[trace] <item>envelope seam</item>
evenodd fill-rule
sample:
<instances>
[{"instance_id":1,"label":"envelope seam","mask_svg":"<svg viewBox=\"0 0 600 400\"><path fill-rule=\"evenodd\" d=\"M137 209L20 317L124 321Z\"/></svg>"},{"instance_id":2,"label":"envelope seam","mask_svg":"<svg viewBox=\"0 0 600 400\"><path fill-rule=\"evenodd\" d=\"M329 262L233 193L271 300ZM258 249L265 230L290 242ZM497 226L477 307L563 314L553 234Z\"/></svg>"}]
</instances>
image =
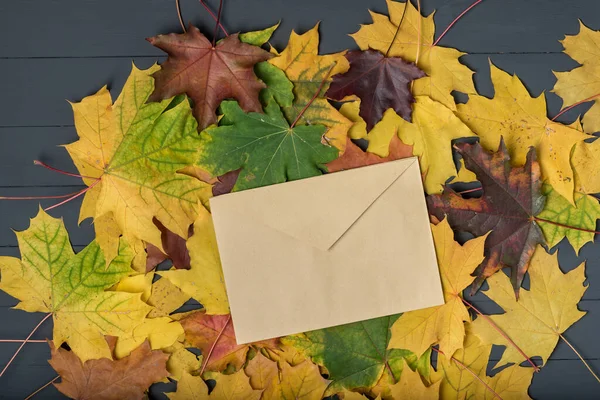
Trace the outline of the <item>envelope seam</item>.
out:
<instances>
[{"instance_id":1,"label":"envelope seam","mask_svg":"<svg viewBox=\"0 0 600 400\"><path fill-rule=\"evenodd\" d=\"M347 233L357 222L382 196L386 193L389 188L393 185L413 166L416 161L415 160L397 177L383 190L381 192L369 205L369 206L364 209L345 230L327 250L331 250Z\"/></svg>"}]
</instances>

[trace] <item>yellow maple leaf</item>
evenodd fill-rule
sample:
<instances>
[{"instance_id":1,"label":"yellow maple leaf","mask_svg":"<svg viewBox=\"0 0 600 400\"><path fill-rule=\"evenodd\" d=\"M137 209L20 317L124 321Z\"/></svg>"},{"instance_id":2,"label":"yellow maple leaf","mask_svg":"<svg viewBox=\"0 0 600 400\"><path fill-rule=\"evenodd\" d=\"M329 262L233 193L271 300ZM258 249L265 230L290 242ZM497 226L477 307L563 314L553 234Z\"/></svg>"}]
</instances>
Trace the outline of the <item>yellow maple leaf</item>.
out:
<instances>
[{"instance_id":1,"label":"yellow maple leaf","mask_svg":"<svg viewBox=\"0 0 600 400\"><path fill-rule=\"evenodd\" d=\"M170 355L167 361L167 369L173 379L180 381L184 373L191 374L191 373L200 369L201 365L202 356L197 356L186 348L181 342L177 341L172 344L174 345L161 349Z\"/></svg>"},{"instance_id":2,"label":"yellow maple leaf","mask_svg":"<svg viewBox=\"0 0 600 400\"><path fill-rule=\"evenodd\" d=\"M207 386L201 377L193 376L186 372L183 372L182 377L177 386L177 391L173 393L166 393L170 400L208 399L213 400L259 400L262 394L262 390L254 390L249 383L249 378L245 375L244 371L241 369L235 373L227 375L216 373L208 373L207 378L216 380L216 385L209 395Z\"/></svg>"},{"instance_id":3,"label":"yellow maple leaf","mask_svg":"<svg viewBox=\"0 0 600 400\"><path fill-rule=\"evenodd\" d=\"M310 30L300 35L292 31L286 49L279 53L272 49L277 56L272 58L268 62L283 70L288 78L294 85L294 100L291 107L283 107L283 111L289 122L293 122L317 92L322 82L326 82L321 89L320 94L306 110L299 121L305 124L323 124L329 129L325 134L328 142L343 152L345 148L347 132L352 123L345 117L323 97L331 81L333 75L346 72L349 68L349 64L345 57L343 52L327 55L318 55L319 39L318 24Z\"/></svg>"},{"instance_id":4,"label":"yellow maple leaf","mask_svg":"<svg viewBox=\"0 0 600 400\"><path fill-rule=\"evenodd\" d=\"M198 209L198 216L194 224L194 235L188 239L186 244L190 254L191 269L187 270L182 269L163 272L159 274L181 289L184 293L197 300L202 304L209 315L223 315L229 313L229 305L225 288L224 279L219 256L212 218L209 212L200 205Z\"/></svg>"},{"instance_id":5,"label":"yellow maple leaf","mask_svg":"<svg viewBox=\"0 0 600 400\"><path fill-rule=\"evenodd\" d=\"M139 325L135 327L132 331L125 335L119 337L115 347L114 354L119 359L127 356L140 345L145 341L148 340L152 350L156 350L166 348L173 345L180 336L184 334L184 330L179 322L175 321L168 317L161 317L157 318L147 318Z\"/></svg>"},{"instance_id":6,"label":"yellow maple leaf","mask_svg":"<svg viewBox=\"0 0 600 400\"><path fill-rule=\"evenodd\" d=\"M188 228L195 218L198 200L206 201L211 195L210 185L176 171L194 163L199 145L199 137L196 130L197 124L191 113L189 102L184 98L176 98L154 103L146 103L155 86L151 75L160 68L156 65L146 70L139 70L133 64L131 73L119 97L114 104L106 87L72 105L79 140L65 146L90 189L86 194L80 218L91 217L96 219L111 213L123 236L151 243L162 249L160 231L151 221L155 216L171 231L186 238ZM105 227L98 232L102 248L106 246L108 256L114 255L114 240L110 241L105 237L112 229Z\"/></svg>"},{"instance_id":7,"label":"yellow maple leaf","mask_svg":"<svg viewBox=\"0 0 600 400\"><path fill-rule=\"evenodd\" d=\"M279 370L277 362L273 361L266 357L261 352L257 352L254 358L248 362L244 369L250 380L250 385L257 390L263 390L262 400L274 398L274 392L277 388Z\"/></svg>"},{"instance_id":8,"label":"yellow maple leaf","mask_svg":"<svg viewBox=\"0 0 600 400\"><path fill-rule=\"evenodd\" d=\"M585 26L580 20L580 31L577 35L567 36L562 42L565 53L582 65L570 71L564 72L554 72L557 81L552 91L562 98L566 107L587 99L595 104L586 112L583 118L583 125L586 132L591 133L600 131L600 82L597 78L600 74L600 32L592 30Z\"/></svg>"},{"instance_id":9,"label":"yellow maple leaf","mask_svg":"<svg viewBox=\"0 0 600 400\"><path fill-rule=\"evenodd\" d=\"M370 11L374 23L367 25L362 25L359 31L351 35L362 50L374 49L393 57L401 57L407 61L415 62L419 52L418 67L428 75L414 82L413 94L428 96L455 111L456 105L451 94L454 90L468 94L476 93L472 79L473 71L459 62L459 58L465 54L455 49L433 45L435 29L433 17L433 13L426 17L422 17L411 2L399 2L386 0L390 17ZM402 19L402 23L398 31L398 25ZM421 34L419 39L419 30Z\"/></svg>"},{"instance_id":10,"label":"yellow maple leaf","mask_svg":"<svg viewBox=\"0 0 600 400\"><path fill-rule=\"evenodd\" d=\"M423 354L431 345L439 343L440 348L445 354L452 355L457 350L462 348L465 335L464 321L470 321L469 313L461 299L463 290L472 283L474 277L470 275L484 259L483 252L487 235L467 241L463 246L454 241L454 234L446 218L436 225L432 225L432 230L440 272L445 301L444 305L404 313L394 324L391 329L392 334L388 348L407 349L419 355Z\"/></svg>"},{"instance_id":11,"label":"yellow maple leaf","mask_svg":"<svg viewBox=\"0 0 600 400\"><path fill-rule=\"evenodd\" d=\"M536 98L531 97L528 91L517 76L512 76L490 63L491 75L496 95L491 99L478 95L470 95L467 104L459 104L457 114L481 139L482 146L488 150L494 151L498 148L501 138L503 138L511 157L512 162L516 165L523 165L530 147L535 147L544 180L551 185L556 191L573 204L574 177L570 162L570 153L576 143L590 137L574 128L549 120L546 115L546 102L543 94Z\"/></svg>"},{"instance_id":12,"label":"yellow maple leaf","mask_svg":"<svg viewBox=\"0 0 600 400\"><path fill-rule=\"evenodd\" d=\"M441 381L436 382L429 386L425 386L419 373L410 369L405 365L399 382L394 385L390 386L391 399L403 399L426 400L435 400L439 399L440 387Z\"/></svg>"},{"instance_id":13,"label":"yellow maple leaf","mask_svg":"<svg viewBox=\"0 0 600 400\"><path fill-rule=\"evenodd\" d=\"M182 306L191 296L185 293L178 287L166 279L161 278L152 284L151 289L151 293L147 301L148 304L154 307L147 317L154 318L168 316Z\"/></svg>"},{"instance_id":14,"label":"yellow maple leaf","mask_svg":"<svg viewBox=\"0 0 600 400\"><path fill-rule=\"evenodd\" d=\"M600 160L600 141L596 140L592 143L580 142L576 144L571 157L571 161L575 174L575 190L584 194L593 194L600 193L600 168L597 161Z\"/></svg>"},{"instance_id":15,"label":"yellow maple leaf","mask_svg":"<svg viewBox=\"0 0 600 400\"><path fill-rule=\"evenodd\" d=\"M318 366L307 360L295 366L291 366L284 362L281 367L281 374L275 395L271 399L291 399L314 400L321 400L324 396L325 390L330 382L321 376Z\"/></svg>"},{"instance_id":16,"label":"yellow maple leaf","mask_svg":"<svg viewBox=\"0 0 600 400\"><path fill-rule=\"evenodd\" d=\"M432 378L440 383L440 399L464 400L475 399L490 400L500 398L506 400L521 400L530 399L527 393L535 369L516 365L504 369L491 377L487 376L486 372L492 345L482 343L477 336L473 334L468 325L464 348L456 352L452 358L440 353L438 357L438 369Z\"/></svg>"},{"instance_id":17,"label":"yellow maple leaf","mask_svg":"<svg viewBox=\"0 0 600 400\"><path fill-rule=\"evenodd\" d=\"M488 278L489 290L482 292L504 310L503 314L488 316L528 357L539 356L544 363L553 351L562 333L586 314L576 307L588 286L583 285L585 278L584 264L565 274L559 269L557 254L549 255L542 246L537 246L528 270L531 282L529 291L522 289L519 300L515 299L513 288L508 277L502 273L498 273ZM490 323L479 317L473 324L473 332L486 344L501 344L507 346L498 364L514 363L519 364L526 360L515 346L508 345L507 341Z\"/></svg>"},{"instance_id":18,"label":"yellow maple leaf","mask_svg":"<svg viewBox=\"0 0 600 400\"><path fill-rule=\"evenodd\" d=\"M116 284L119 280L133 272L130 267L133 254L125 241L121 240L118 254L107 267L101 249L94 241L77 254L73 252L62 220L53 218L40 209L27 230L16 233L22 259L11 257L0 257L1 282L0 289L21 301L15 308L31 312L51 313L54 323L53 340L57 347L66 342L82 361L103 357L111 358L111 353L104 336L125 336L141 323L151 308L141 300L141 294L135 294L105 290Z\"/></svg>"},{"instance_id":19,"label":"yellow maple leaf","mask_svg":"<svg viewBox=\"0 0 600 400\"><path fill-rule=\"evenodd\" d=\"M417 96L413 106L412 123L405 120L396 114L393 109L388 109L379 123L367 134L365 121L358 115L360 101L345 103L340 111L355 123L350 132L350 137L356 139L366 139L370 142L367 151L382 157L388 157L391 138L396 132L403 143L413 146L413 155L418 156L421 170L424 176L424 184L425 190L428 194L441 193L446 182L452 178L459 176L452 154L452 140L467 137L476 136L450 109L426 96ZM474 174L469 174L465 168L461 168L462 172L461 177L461 182L467 182L474 181Z\"/></svg>"}]
</instances>

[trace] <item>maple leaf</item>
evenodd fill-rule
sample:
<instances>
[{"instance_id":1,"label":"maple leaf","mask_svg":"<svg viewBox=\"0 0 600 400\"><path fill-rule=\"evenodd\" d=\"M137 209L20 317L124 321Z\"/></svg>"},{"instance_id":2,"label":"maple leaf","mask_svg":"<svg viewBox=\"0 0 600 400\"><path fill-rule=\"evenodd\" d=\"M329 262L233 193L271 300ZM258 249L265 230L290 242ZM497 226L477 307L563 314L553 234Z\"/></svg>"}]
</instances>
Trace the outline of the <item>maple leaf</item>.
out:
<instances>
[{"instance_id":1,"label":"maple leaf","mask_svg":"<svg viewBox=\"0 0 600 400\"><path fill-rule=\"evenodd\" d=\"M424 175L424 183L425 191L430 194L441 193L444 184L449 180L458 175L452 153L452 140L457 139L476 136L453 112L442 104L424 96L417 96L413 108L413 122L409 123L399 116L391 109L386 111L383 117L367 135L364 120L357 114L358 106L352 103L347 103L342 106L342 112L355 123L350 137L357 138L367 138L369 144L367 151L383 157L388 156L391 138L397 133L402 142L413 147L413 155L418 156L421 170Z\"/></svg>"},{"instance_id":2,"label":"maple leaf","mask_svg":"<svg viewBox=\"0 0 600 400\"><path fill-rule=\"evenodd\" d=\"M390 328L400 315L395 315L303 333L282 338L282 344L295 347L315 362L326 367L332 381L327 390L325 395L331 395L344 388L350 390L356 388L373 386L382 375L385 368L397 382L405 359L410 351L396 349L388 350L390 335Z\"/></svg>"},{"instance_id":3,"label":"maple leaf","mask_svg":"<svg viewBox=\"0 0 600 400\"><path fill-rule=\"evenodd\" d=\"M331 99L340 101L349 96L356 95L361 99L360 108L360 116L366 121L367 129L371 130L376 123L380 121L385 111L390 108L405 119L410 121L412 112L411 105L415 100L410 90L410 82L426 75L413 64L409 63L398 57L387 57L377 51L371 50L364 51L352 51L345 53L350 65L349 72L335 76L326 94Z\"/></svg>"},{"instance_id":4,"label":"maple leaf","mask_svg":"<svg viewBox=\"0 0 600 400\"><path fill-rule=\"evenodd\" d=\"M400 140L395 134L391 140L389 146L389 155L385 157L380 157L375 154L363 150L348 138L347 140L346 149L343 155L326 165L329 172L335 172L359 167L377 164L404 158L412 157L412 146L406 145L400 141Z\"/></svg>"},{"instance_id":5,"label":"maple leaf","mask_svg":"<svg viewBox=\"0 0 600 400\"><path fill-rule=\"evenodd\" d=\"M408 368L404 368L400 381L394 385L390 387L390 394L392 399L408 399L431 400L435 400L439 399L440 386L441 382L439 381L429 386L425 386L419 373Z\"/></svg>"},{"instance_id":6,"label":"maple leaf","mask_svg":"<svg viewBox=\"0 0 600 400\"><path fill-rule=\"evenodd\" d=\"M438 367L433 379L440 382L440 398L461 400L478 399L490 400L499 398L504 399L530 399L527 393L530 384L533 377L534 369L513 365L498 372L492 377L487 376L486 372L492 345L482 343L472 331L472 324L468 324L464 347L456 352L452 358L441 352L438 356Z\"/></svg>"},{"instance_id":7,"label":"maple leaf","mask_svg":"<svg viewBox=\"0 0 600 400\"><path fill-rule=\"evenodd\" d=\"M125 335L120 336L117 341L114 351L115 358L120 359L128 355L144 342L148 341L153 350L163 349L173 345L184 332L183 328L179 322L175 321L168 317L160 317L156 318L147 318L139 325L135 327L132 331Z\"/></svg>"},{"instance_id":8,"label":"maple leaf","mask_svg":"<svg viewBox=\"0 0 600 400\"><path fill-rule=\"evenodd\" d=\"M164 352L169 354L169 358L167 362L167 369L170 373L170 377L178 381L181 380L184 373L191 374L201 368L201 357L197 356L186 348L181 342L176 341L172 346L162 349Z\"/></svg>"},{"instance_id":9,"label":"maple leaf","mask_svg":"<svg viewBox=\"0 0 600 400\"><path fill-rule=\"evenodd\" d=\"M271 48L271 51L277 56L267 61L273 65L284 71L293 85L294 100L291 106L282 105L284 115L291 124L301 114L299 122L309 125L314 124L322 124L328 128L325 137L330 144L343 152L346 141L347 132L351 125L350 121L337 111L327 100L324 95L333 76L348 71L349 65L343 52L326 55L318 55L319 40L318 23L310 30L300 35L293 31L290 35L287 47L280 53ZM313 102L312 99L318 91L318 96Z\"/></svg>"},{"instance_id":10,"label":"maple leaf","mask_svg":"<svg viewBox=\"0 0 600 400\"><path fill-rule=\"evenodd\" d=\"M168 59L154 75L156 86L149 100L156 101L185 93L194 101L194 115L198 122L198 128L201 130L217 122L216 110L223 99L235 98L244 110L258 112L262 110L258 95L265 84L258 80L253 70L254 65L259 62L268 60L272 55L259 47L240 42L237 34L229 35L214 46L195 26L190 25L186 33L161 35L147 39L150 43L168 53Z\"/></svg>"},{"instance_id":11,"label":"maple leaf","mask_svg":"<svg viewBox=\"0 0 600 400\"><path fill-rule=\"evenodd\" d=\"M595 230L597 221L600 217L600 205L597 199L592 196L576 191L574 192L575 207L568 201L554 190L551 186L547 184L543 186L542 191L547 199L543 210L536 218L543 232L549 247L555 247L565 236L578 254L584 244L594 240Z\"/></svg>"},{"instance_id":12,"label":"maple leaf","mask_svg":"<svg viewBox=\"0 0 600 400\"><path fill-rule=\"evenodd\" d=\"M273 398L277 383L279 379L278 376L279 372L277 363L264 356L261 352L258 352L246 365L244 369L250 380L250 384L253 389L264 391L263 392L262 400Z\"/></svg>"},{"instance_id":13,"label":"maple leaf","mask_svg":"<svg viewBox=\"0 0 600 400\"><path fill-rule=\"evenodd\" d=\"M318 366L307 360L295 366L284 363L281 369L281 377L277 385L277 389L272 398L277 399L320 400L324 397L324 393L327 388L329 382L321 376Z\"/></svg>"},{"instance_id":14,"label":"maple leaf","mask_svg":"<svg viewBox=\"0 0 600 400\"><path fill-rule=\"evenodd\" d=\"M450 356L457 350L462 348L465 334L464 321L470 321L469 313L462 301L462 291L471 284L474 278L470 275L476 267L483 261L484 244L486 236L479 237L468 241L462 246L454 241L454 234L446 218L445 219L438 224L431 227L433 235L444 295L445 304L425 309L406 312L395 322L391 329L392 334L388 348L394 348L407 349L419 355L423 354L432 344L439 344L439 348L446 354Z\"/></svg>"},{"instance_id":15,"label":"maple leaf","mask_svg":"<svg viewBox=\"0 0 600 400\"><path fill-rule=\"evenodd\" d=\"M144 342L127 357L115 361L108 358L104 358L97 360L88 360L84 362L78 358L74 352L59 348L50 343L52 358L48 361L61 378L61 382L54 385L62 393L71 398L78 399L112 400L131 399L143 399L145 392L151 384L167 377L166 363L168 356L160 351L152 351L148 343Z\"/></svg>"},{"instance_id":16,"label":"maple leaf","mask_svg":"<svg viewBox=\"0 0 600 400\"><path fill-rule=\"evenodd\" d=\"M252 389L249 383L248 377L244 374L243 369L235 373L227 375L219 374L207 374L207 377L216 381L216 385L209 395L207 385L200 377L191 375L184 372L181 379L178 383L176 393L165 393L170 400L208 399L221 400L259 400L261 397L261 391Z\"/></svg>"},{"instance_id":17,"label":"maple leaf","mask_svg":"<svg viewBox=\"0 0 600 400\"><path fill-rule=\"evenodd\" d=\"M276 29L280 26L280 21L277 24L261 30L241 33L239 35L239 39L241 42L256 46L261 46L267 43L270 39Z\"/></svg>"},{"instance_id":18,"label":"maple leaf","mask_svg":"<svg viewBox=\"0 0 600 400\"><path fill-rule=\"evenodd\" d=\"M151 294L146 301L149 305L153 306L153 308L148 315L149 318L154 318L168 316L183 305L191 296L185 293L177 286L170 282L170 280L162 278L151 284Z\"/></svg>"},{"instance_id":19,"label":"maple leaf","mask_svg":"<svg viewBox=\"0 0 600 400\"><path fill-rule=\"evenodd\" d=\"M600 141L595 140L590 143L584 142L580 142L576 144L571 157L571 161L575 174L575 190L583 194L591 194L600 193L600 169L597 164L600 157Z\"/></svg>"},{"instance_id":20,"label":"maple leaf","mask_svg":"<svg viewBox=\"0 0 600 400\"><path fill-rule=\"evenodd\" d=\"M538 245L532 258L529 270L530 290L523 290L518 302L512 295L508 278L501 273L488 278L490 289L482 292L504 310L503 314L489 316L498 327L521 348L524 353L530 356L539 356L544 363L551 354L563 332L586 314L576 307L588 286L584 285L585 278L584 263L564 275L558 265L557 254L551 255ZM486 321L478 317L473 324L474 333L486 344L507 344L506 339ZM514 346L507 346L498 364L513 363L519 364L525 359Z\"/></svg>"},{"instance_id":21,"label":"maple leaf","mask_svg":"<svg viewBox=\"0 0 600 400\"><path fill-rule=\"evenodd\" d=\"M325 130L323 125L303 125L290 127L277 104L271 102L265 109L265 114L244 113L237 103L232 101L225 101L220 105L224 116L222 121L225 125L214 128L210 128L203 132L203 147L198 165L215 175L219 175L242 168L240 174L234 187L234 191L241 190L319 175L325 170L324 164L336 158L338 153L336 148L320 143Z\"/></svg>"},{"instance_id":22,"label":"maple leaf","mask_svg":"<svg viewBox=\"0 0 600 400\"><path fill-rule=\"evenodd\" d=\"M554 72L557 81L552 91L562 98L566 105L578 104L583 101L594 101L593 105L585 114L583 118L583 125L586 132L591 133L600 131L600 84L597 78L600 74L599 64L600 60L600 32L587 28L580 20L580 30L578 34L566 37L561 42L564 47L564 52L581 65L567 72Z\"/></svg>"},{"instance_id":23,"label":"maple leaf","mask_svg":"<svg viewBox=\"0 0 600 400\"><path fill-rule=\"evenodd\" d=\"M189 253L186 246L186 239L170 231L158 220L154 218L153 222L161 232L161 237L162 249L166 250L163 254L162 250L151 244L147 244L147 251L149 255L146 265L146 271L149 271L153 269L167 258L171 260L174 267L178 269L190 269L190 260ZM188 237L193 234L193 229L191 225L188 231Z\"/></svg>"},{"instance_id":24,"label":"maple leaf","mask_svg":"<svg viewBox=\"0 0 600 400\"><path fill-rule=\"evenodd\" d=\"M245 363L247 353L251 346L255 346L261 348L276 348L279 340L275 339L249 344L238 345L236 341L233 326L230 315L209 315L202 312L196 312L180 320L185 332L186 342L200 349L203 355L203 369L210 371L223 371L228 365L232 365L234 369L238 369Z\"/></svg>"},{"instance_id":25,"label":"maple leaf","mask_svg":"<svg viewBox=\"0 0 600 400\"><path fill-rule=\"evenodd\" d=\"M211 215L205 208L199 207L198 217L194 223L194 233L188 240L186 244L189 251L191 263L191 270L173 270L160 273L161 277L168 280L190 297L194 298L202 304L208 314L229 314L229 307L217 244Z\"/></svg>"},{"instance_id":26,"label":"maple leaf","mask_svg":"<svg viewBox=\"0 0 600 400\"><path fill-rule=\"evenodd\" d=\"M429 196L427 200L430 213L440 220L446 215L450 224L455 230L468 232L476 236L481 236L489 232L485 244L485 260L476 270L477 278L473 285L473 291L477 290L486 278L492 275L501 268L507 267L511 268L511 280L517 298L520 287L536 245L544 242L543 234L535 219L543 208L545 199L540 190L540 175L539 166L535 159L535 149L530 149L524 167L512 167L506 146L502 140L497 152L489 153L483 149L479 143L471 144L457 144L456 148L464 160L466 167L475 173L482 185L483 195L479 198L465 199L449 187L445 188L443 194Z\"/></svg>"},{"instance_id":27,"label":"maple leaf","mask_svg":"<svg viewBox=\"0 0 600 400\"><path fill-rule=\"evenodd\" d=\"M551 185L564 198L573 204L574 178L570 161L570 153L576 143L590 137L574 128L549 120L546 115L546 102L543 94L533 99L518 77L510 75L490 63L492 81L494 86L495 96L491 99L478 95L470 95L467 104L459 104L457 114L479 137L483 147L492 151L497 148L502 138L506 144L513 163L517 165L524 165L530 147L535 147L539 160L543 180Z\"/></svg>"},{"instance_id":28,"label":"maple leaf","mask_svg":"<svg viewBox=\"0 0 600 400\"><path fill-rule=\"evenodd\" d=\"M431 375L432 369L431 364L432 350L430 348L419 357L414 353L407 350L395 350L403 355L405 363L400 359L393 364L393 374L384 369L382 376L374 386L370 388L368 392L370 396L377 397L385 399L392 398L392 387L398 383L398 377L401 380L407 364L411 371L416 371L427 385L431 385ZM363 389L357 389L363 391Z\"/></svg>"},{"instance_id":29,"label":"maple leaf","mask_svg":"<svg viewBox=\"0 0 600 400\"><path fill-rule=\"evenodd\" d=\"M108 213L112 214L121 233L131 242L142 240L161 248L161 232L152 222L156 217L167 229L182 237L187 236L189 226L196 217L198 201L207 201L211 194L209 185L194 178L177 172L195 161L200 140L188 101L183 98L170 99L157 103L145 103L154 87L154 81L150 75L160 68L156 65L146 70L140 70L134 67L118 99L112 104L111 96L105 87L98 92L73 105L76 129L80 139L66 147L80 173L85 176L84 181L91 188L86 192L81 217L93 216L97 230L100 217ZM105 235L114 230L101 229L96 236Z\"/></svg>"},{"instance_id":30,"label":"maple leaf","mask_svg":"<svg viewBox=\"0 0 600 400\"><path fill-rule=\"evenodd\" d=\"M364 25L355 33L351 35L361 50L376 50L391 57L400 57L409 62L416 62L418 57L417 66L428 75L414 82L413 90L414 96L421 95L427 96L453 110L456 106L451 91L457 91L469 94L476 93L472 78L473 72L466 66L459 62L459 58L465 54L455 49L433 45L435 29L433 18L433 13L426 17L422 17L417 9L409 2L386 1L390 17L370 11L373 24Z\"/></svg>"},{"instance_id":31,"label":"maple leaf","mask_svg":"<svg viewBox=\"0 0 600 400\"><path fill-rule=\"evenodd\" d=\"M62 220L53 218L40 209L27 230L16 233L22 258L0 257L0 269L2 276L0 289L20 300L15 308L31 312L52 313L54 324L53 339L57 345L66 342L83 362L91 358L110 357L110 352L103 335L124 336L142 322L151 307L141 301L141 294L105 291L132 272L130 266L133 255L125 241L121 240L118 254L107 267L101 250L96 242L91 243L76 255L73 251Z\"/></svg>"}]
</instances>

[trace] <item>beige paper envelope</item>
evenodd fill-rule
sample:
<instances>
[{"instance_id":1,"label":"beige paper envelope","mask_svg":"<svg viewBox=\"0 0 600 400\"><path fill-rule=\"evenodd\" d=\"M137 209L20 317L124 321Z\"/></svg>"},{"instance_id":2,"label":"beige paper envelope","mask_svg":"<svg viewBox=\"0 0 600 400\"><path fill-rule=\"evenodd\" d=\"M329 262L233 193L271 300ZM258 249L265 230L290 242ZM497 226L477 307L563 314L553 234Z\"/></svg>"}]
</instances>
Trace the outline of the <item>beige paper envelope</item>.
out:
<instances>
[{"instance_id":1,"label":"beige paper envelope","mask_svg":"<svg viewBox=\"0 0 600 400\"><path fill-rule=\"evenodd\" d=\"M210 203L237 342L241 344L354 322L444 304L443 295L417 158L410 158L211 198Z\"/></svg>"}]
</instances>

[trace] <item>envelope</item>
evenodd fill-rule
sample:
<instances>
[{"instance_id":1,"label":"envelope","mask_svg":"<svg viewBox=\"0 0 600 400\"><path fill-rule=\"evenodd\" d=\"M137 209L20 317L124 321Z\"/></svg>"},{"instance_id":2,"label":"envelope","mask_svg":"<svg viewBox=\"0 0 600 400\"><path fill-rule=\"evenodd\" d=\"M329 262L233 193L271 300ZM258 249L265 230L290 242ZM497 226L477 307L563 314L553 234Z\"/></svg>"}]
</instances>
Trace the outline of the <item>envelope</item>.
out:
<instances>
[{"instance_id":1,"label":"envelope","mask_svg":"<svg viewBox=\"0 0 600 400\"><path fill-rule=\"evenodd\" d=\"M215 197L210 200L216 235L237 343L242 344L444 304L442 289L425 200L418 160L414 157Z\"/></svg>"}]
</instances>

